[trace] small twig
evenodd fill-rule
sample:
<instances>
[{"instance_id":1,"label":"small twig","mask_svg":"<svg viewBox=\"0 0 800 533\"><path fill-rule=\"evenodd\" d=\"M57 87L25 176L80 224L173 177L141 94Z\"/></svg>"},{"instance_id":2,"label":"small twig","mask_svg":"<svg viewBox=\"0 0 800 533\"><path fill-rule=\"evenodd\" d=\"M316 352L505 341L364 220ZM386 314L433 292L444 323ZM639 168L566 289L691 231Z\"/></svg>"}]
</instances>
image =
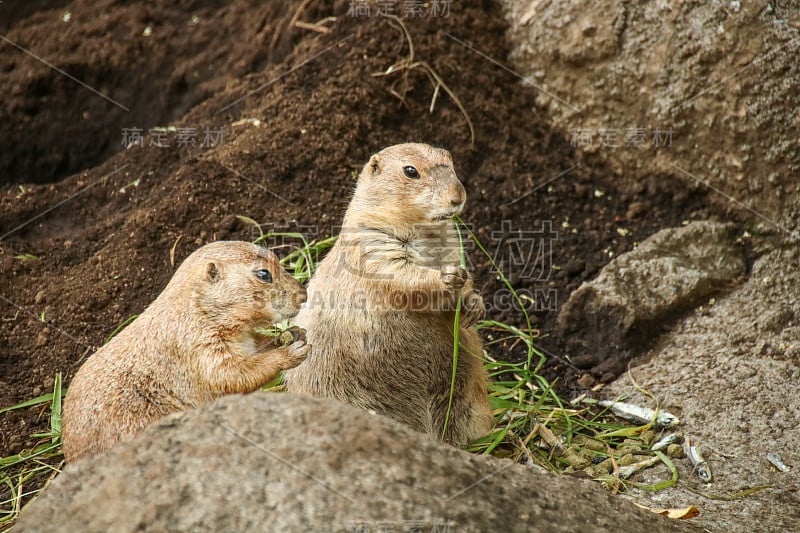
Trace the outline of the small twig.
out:
<instances>
[{"instance_id":1,"label":"small twig","mask_svg":"<svg viewBox=\"0 0 800 533\"><path fill-rule=\"evenodd\" d=\"M612 464L612 471L616 473L613 487L612 494L616 495L618 492L620 486L621 480L619 476L619 467L614 456L614 452L608 443L606 441L606 448L610 459Z\"/></svg>"},{"instance_id":2,"label":"small twig","mask_svg":"<svg viewBox=\"0 0 800 533\"><path fill-rule=\"evenodd\" d=\"M396 23L405 37L409 50L408 56L391 65L383 72L374 73L373 76L378 77L387 76L393 73L402 71L406 79L410 70L419 69L427 76L433 87L434 91L429 108L429 112L433 113L440 89L443 89L455 104L466 120L470 131L471 144L474 145L475 139L475 133L474 126L465 108L460 100L444 81L438 73L426 61L414 61L415 55L413 42L410 34L402 19L394 15L383 15ZM401 95L393 89L389 92L405 105L405 92Z\"/></svg>"},{"instance_id":3,"label":"small twig","mask_svg":"<svg viewBox=\"0 0 800 533\"><path fill-rule=\"evenodd\" d=\"M294 27L301 29L309 30L324 34L330 33L330 28L314 23L310 23L302 21L298 21L294 23Z\"/></svg>"},{"instance_id":4,"label":"small twig","mask_svg":"<svg viewBox=\"0 0 800 533\"><path fill-rule=\"evenodd\" d=\"M288 25L289 28L296 26L302 13L307 6L311 0L303 0L293 15Z\"/></svg>"},{"instance_id":5,"label":"small twig","mask_svg":"<svg viewBox=\"0 0 800 533\"><path fill-rule=\"evenodd\" d=\"M302 12L311 0L303 0L294 13L288 24L285 27L291 29L297 23ZM275 49L282 35L283 31L283 27L278 26L275 31L272 38L269 48L270 53Z\"/></svg>"},{"instance_id":6,"label":"small twig","mask_svg":"<svg viewBox=\"0 0 800 533\"><path fill-rule=\"evenodd\" d=\"M183 234L180 234L170 249L169 255L170 259L170 263L171 267L175 267L175 255L176 249L178 244L182 238Z\"/></svg>"},{"instance_id":7,"label":"small twig","mask_svg":"<svg viewBox=\"0 0 800 533\"><path fill-rule=\"evenodd\" d=\"M429 113L433 113L434 111L436 99L437 99L441 85L437 84L436 85L434 91L434 93L431 100L431 104L429 109Z\"/></svg>"}]
</instances>

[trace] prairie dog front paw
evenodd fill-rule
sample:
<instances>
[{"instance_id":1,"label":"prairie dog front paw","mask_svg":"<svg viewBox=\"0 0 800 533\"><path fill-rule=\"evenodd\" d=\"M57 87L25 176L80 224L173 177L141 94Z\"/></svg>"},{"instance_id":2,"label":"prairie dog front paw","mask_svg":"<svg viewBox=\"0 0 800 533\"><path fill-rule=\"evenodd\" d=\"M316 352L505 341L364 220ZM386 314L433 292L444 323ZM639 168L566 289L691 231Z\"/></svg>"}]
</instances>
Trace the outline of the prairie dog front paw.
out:
<instances>
[{"instance_id":1,"label":"prairie dog front paw","mask_svg":"<svg viewBox=\"0 0 800 533\"><path fill-rule=\"evenodd\" d=\"M442 267L440 272L442 281L446 289L450 291L456 291L461 289L467 281L468 277L467 271L460 266L446 265Z\"/></svg>"},{"instance_id":2,"label":"prairie dog front paw","mask_svg":"<svg viewBox=\"0 0 800 533\"><path fill-rule=\"evenodd\" d=\"M305 337L305 331L301 329L302 333L302 338L298 338L289 345L282 349L285 353L285 357L283 359L283 368L286 369L293 368L305 361L311 349L311 345L307 344Z\"/></svg>"},{"instance_id":3,"label":"prairie dog front paw","mask_svg":"<svg viewBox=\"0 0 800 533\"><path fill-rule=\"evenodd\" d=\"M473 290L462 294L462 303L460 319L460 326L464 328L468 328L474 325L485 317L485 305L482 297L478 291Z\"/></svg>"}]
</instances>

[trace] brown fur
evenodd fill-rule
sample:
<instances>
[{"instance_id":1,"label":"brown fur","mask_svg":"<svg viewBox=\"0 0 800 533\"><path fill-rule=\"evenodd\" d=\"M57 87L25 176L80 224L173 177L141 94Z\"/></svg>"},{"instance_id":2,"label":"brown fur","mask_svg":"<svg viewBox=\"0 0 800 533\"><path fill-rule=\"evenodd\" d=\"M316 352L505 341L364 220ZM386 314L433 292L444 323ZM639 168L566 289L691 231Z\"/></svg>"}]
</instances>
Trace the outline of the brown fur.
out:
<instances>
[{"instance_id":1,"label":"brown fur","mask_svg":"<svg viewBox=\"0 0 800 533\"><path fill-rule=\"evenodd\" d=\"M493 417L488 402L485 372L482 365L482 343L473 325L484 314L483 302L460 263L458 237L451 217L462 210L467 195L456 175L449 152L423 144L405 144L388 147L372 157L362 171L345 216L339 238L308 285L309 299L296 318L297 324L306 328L311 351L305 363L287 372L287 387L290 393L327 396L381 413L438 438L442 436L450 389L453 351L453 328L457 295L463 298L460 334L461 341L451 416L444 436L446 441L460 445L481 437L493 427ZM404 175L404 166L414 166L421 177L412 180Z\"/></svg>"},{"instance_id":2,"label":"brown fur","mask_svg":"<svg viewBox=\"0 0 800 533\"><path fill-rule=\"evenodd\" d=\"M201 405L225 394L251 392L275 378L281 370L296 366L304 360L309 350L301 330L294 328L294 342L285 347L276 347L270 339L254 332L255 327L265 327L295 315L306 298L304 287L284 271L273 253L249 242L213 242L193 252L178 269L165 289L141 315L84 363L70 384L64 405L63 420L63 451L68 461L103 451L167 414ZM267 268L273 278L272 282L257 280L254 271Z\"/></svg>"}]
</instances>

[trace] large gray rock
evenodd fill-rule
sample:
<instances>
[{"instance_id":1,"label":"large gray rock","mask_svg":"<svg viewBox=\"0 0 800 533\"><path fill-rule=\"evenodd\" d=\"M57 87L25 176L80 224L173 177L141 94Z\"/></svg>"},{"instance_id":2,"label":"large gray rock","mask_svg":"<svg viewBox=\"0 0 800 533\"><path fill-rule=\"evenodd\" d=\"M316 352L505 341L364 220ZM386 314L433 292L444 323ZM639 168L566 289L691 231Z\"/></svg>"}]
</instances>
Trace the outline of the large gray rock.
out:
<instances>
[{"instance_id":1,"label":"large gray rock","mask_svg":"<svg viewBox=\"0 0 800 533\"><path fill-rule=\"evenodd\" d=\"M605 492L598 484L539 471L504 460L472 455L418 434L393 421L347 405L316 399L296 398L278 394L258 393L247 396L231 396L201 410L175 414L106 454L69 464L42 496L23 509L18 525L19 531L91 531L116 532L139 531L432 531L684 531L689 526L649 513Z\"/></svg>"},{"instance_id":2,"label":"large gray rock","mask_svg":"<svg viewBox=\"0 0 800 533\"><path fill-rule=\"evenodd\" d=\"M706 191L721 204L731 206L727 194L798 235L800 217L800 150L798 146L800 95L796 85L800 77L800 35L797 23L797 2L710 2L703 0L632 2L617 0L584 1L504 0L512 46L511 60L518 71L540 90L536 100L547 107L554 122L583 150L599 153L623 180L637 181L654 176L678 183L684 189ZM760 221L758 217L742 210L744 215ZM724 193L711 192L705 183Z\"/></svg>"},{"instance_id":3,"label":"large gray rock","mask_svg":"<svg viewBox=\"0 0 800 533\"><path fill-rule=\"evenodd\" d=\"M562 335L568 336L574 331L594 331L596 335L574 340L582 344L581 348L588 351L596 350L598 344L609 344L618 348L648 340L662 331L662 326L704 301L712 294L745 273L745 262L741 248L736 242L736 229L734 225L709 222L694 222L684 227L665 229L648 238L635 249L611 261L594 280L585 283L573 293L563 307L558 318L558 326Z\"/></svg>"}]
</instances>

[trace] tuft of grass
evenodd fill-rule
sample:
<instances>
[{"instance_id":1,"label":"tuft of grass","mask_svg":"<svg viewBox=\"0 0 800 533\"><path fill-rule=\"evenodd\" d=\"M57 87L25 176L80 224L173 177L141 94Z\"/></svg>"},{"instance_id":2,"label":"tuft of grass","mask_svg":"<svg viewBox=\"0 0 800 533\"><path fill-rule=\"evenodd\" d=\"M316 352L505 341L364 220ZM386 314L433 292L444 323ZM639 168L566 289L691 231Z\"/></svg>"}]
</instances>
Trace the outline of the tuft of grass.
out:
<instances>
[{"instance_id":1,"label":"tuft of grass","mask_svg":"<svg viewBox=\"0 0 800 533\"><path fill-rule=\"evenodd\" d=\"M461 293L457 298L453 328L453 350L451 380L447 408L441 436L441 440L444 440L449 422L451 414L455 388L460 345L460 320L462 301ZM464 249L462 234L456 221L455 227L459 242L460 256L460 266L466 270L466 257Z\"/></svg>"},{"instance_id":2,"label":"tuft of grass","mask_svg":"<svg viewBox=\"0 0 800 533\"><path fill-rule=\"evenodd\" d=\"M61 450L61 415L62 399L65 393L62 389L62 380L61 373L56 373L53 392L0 410L1 413L47 403L50 403L49 431L32 435L40 441L30 450L24 450L15 455L0 458L0 527L10 526L17 518L24 503L45 489L58 472L63 461ZM35 487L28 490L28 486Z\"/></svg>"},{"instance_id":3,"label":"tuft of grass","mask_svg":"<svg viewBox=\"0 0 800 533\"><path fill-rule=\"evenodd\" d=\"M280 260L282 266L294 276L299 281L304 283L311 279L321 259L333 245L338 236L332 236L320 241L315 241L307 242L301 234L297 233L269 233L264 236L265 239L273 236L292 237L298 238L302 240L304 246L294 246L294 249Z\"/></svg>"},{"instance_id":4,"label":"tuft of grass","mask_svg":"<svg viewBox=\"0 0 800 533\"><path fill-rule=\"evenodd\" d=\"M669 458L660 452L651 452L648 447L656 435L650 429L650 424L634 427L619 423L605 410L595 413L588 407L575 407L560 396L549 381L540 373L547 360L544 354L534 346L539 332L533 328L525 303L496 262L477 237L460 218L454 221L467 232L478 249L487 258L501 281L513 296L521 312L522 327L493 320L480 321L477 326L489 339L488 346L503 343L512 347L521 344L526 348L525 359L519 363L498 360L484 352L484 365L490 378L488 388L490 405L495 415L496 423L492 431L467 447L470 452L506 457L520 463L537 465L551 471L565 473L581 470L610 489L617 490L621 487L635 487L647 490L661 490L677 483L677 471ZM630 454L656 456L667 468L671 474L671 479L648 486L641 486L623 479L615 459ZM610 462L612 467L607 474L598 463ZM459 232L462 262L464 257L463 241Z\"/></svg>"},{"instance_id":5,"label":"tuft of grass","mask_svg":"<svg viewBox=\"0 0 800 533\"><path fill-rule=\"evenodd\" d=\"M295 239L299 240L301 245L285 244L273 247L273 249L292 248L290 252L280 260L281 265L295 277L299 282L307 282L313 275L317 266L326 252L332 247L338 236L332 236L320 241L308 241L303 234L296 232L271 232L265 233L262 229L260 224L251 218L245 216L237 215L239 220L258 229L259 237L254 240L254 244L259 244L276 237Z\"/></svg>"}]
</instances>

